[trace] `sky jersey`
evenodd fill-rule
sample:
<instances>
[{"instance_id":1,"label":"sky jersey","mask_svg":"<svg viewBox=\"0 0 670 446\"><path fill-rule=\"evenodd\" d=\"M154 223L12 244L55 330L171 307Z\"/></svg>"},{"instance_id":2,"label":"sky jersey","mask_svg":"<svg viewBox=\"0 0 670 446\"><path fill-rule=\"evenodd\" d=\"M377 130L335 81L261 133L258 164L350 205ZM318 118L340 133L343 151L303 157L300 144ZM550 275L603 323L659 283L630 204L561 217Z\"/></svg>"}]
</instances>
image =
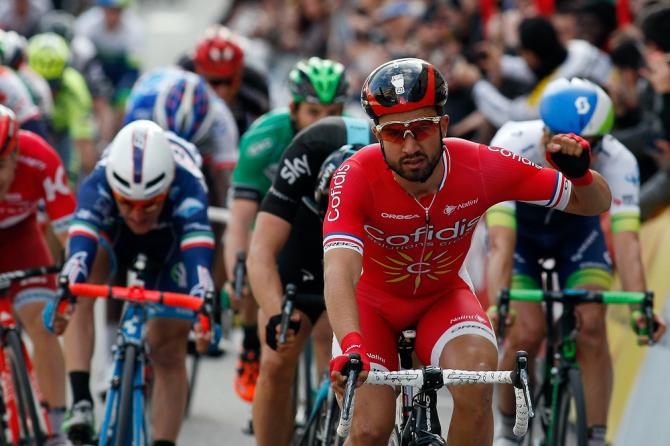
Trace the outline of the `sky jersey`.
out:
<instances>
[{"instance_id":1,"label":"sky jersey","mask_svg":"<svg viewBox=\"0 0 670 446\"><path fill-rule=\"evenodd\" d=\"M114 252L141 249L145 240L157 241L160 258L153 259L173 268L167 273L173 276L173 281L180 286L175 289L161 289L169 291L179 291L202 296L204 291L212 289L210 273L214 244L214 238L207 216L207 195L200 179L183 166L177 157L175 176L155 229L142 236L134 236L129 230L120 214L105 175L106 158L102 159L81 186L78 197L78 207L69 230L68 247L69 256L63 271L73 283L86 281L94 261L98 244L112 248Z\"/></svg>"},{"instance_id":2,"label":"sky jersey","mask_svg":"<svg viewBox=\"0 0 670 446\"><path fill-rule=\"evenodd\" d=\"M639 192L640 176L637 162L633 154L621 143L611 135L605 135L596 153L592 154L591 168L601 174L610 186L612 201L609 213L613 233L625 231L638 231L640 226ZM585 219L585 217L562 213L554 213L544 209L526 206L515 206L515 202L506 202L493 207L487 214L487 223L515 228L518 220L522 220L539 229L544 227L552 231L561 231ZM491 146L511 147L510 151L540 165L548 165L541 142L544 125L541 120L510 122L501 127L491 142Z\"/></svg>"},{"instance_id":3,"label":"sky jersey","mask_svg":"<svg viewBox=\"0 0 670 446\"><path fill-rule=\"evenodd\" d=\"M205 166L212 166L216 169L230 169L234 167L238 158L237 146L239 137L235 121L226 104L207 86L210 109L208 123L203 122L193 124L202 126L202 131L197 131L190 142L196 145L203 158ZM155 121L154 108L159 96L186 72L176 67L164 67L154 69L144 74L138 79L130 93L126 107L126 111L123 126L133 121L143 119Z\"/></svg>"},{"instance_id":4,"label":"sky jersey","mask_svg":"<svg viewBox=\"0 0 670 446\"><path fill-rule=\"evenodd\" d=\"M327 117L299 132L279 160L279 166L286 170L275 177L270 188L261 205L261 211L269 213L290 223L292 228L289 238L279 255L278 262L280 275L284 283L296 283L299 292L319 294L323 293L322 251L320 245L322 234L322 224L314 205L314 191L317 187L319 172L322 164L330 154L347 144L368 145L371 140L369 121L344 117Z\"/></svg>"},{"instance_id":5,"label":"sky jersey","mask_svg":"<svg viewBox=\"0 0 670 446\"><path fill-rule=\"evenodd\" d=\"M62 233L66 231L75 208L75 198L68 186L65 170L56 152L44 139L33 133L21 130L19 134L17 160L14 179L4 199L0 201L0 229L7 229L21 222L34 215L41 200L45 203L46 212L56 233Z\"/></svg>"},{"instance_id":6,"label":"sky jersey","mask_svg":"<svg viewBox=\"0 0 670 446\"><path fill-rule=\"evenodd\" d=\"M441 296L453 287L472 286L463 264L475 228L483 213L494 204L512 199L521 200L561 210L567 206L573 185L558 171L540 166L506 149L491 147L455 138L445 138L442 156L443 175L436 194L423 197L418 202L396 182L384 159L378 144L363 148L338 168L331 181L329 207L323 225L323 252L335 249L349 249L363 255L363 273L357 289L359 296L374 296L381 293L410 299Z\"/></svg>"}]
</instances>

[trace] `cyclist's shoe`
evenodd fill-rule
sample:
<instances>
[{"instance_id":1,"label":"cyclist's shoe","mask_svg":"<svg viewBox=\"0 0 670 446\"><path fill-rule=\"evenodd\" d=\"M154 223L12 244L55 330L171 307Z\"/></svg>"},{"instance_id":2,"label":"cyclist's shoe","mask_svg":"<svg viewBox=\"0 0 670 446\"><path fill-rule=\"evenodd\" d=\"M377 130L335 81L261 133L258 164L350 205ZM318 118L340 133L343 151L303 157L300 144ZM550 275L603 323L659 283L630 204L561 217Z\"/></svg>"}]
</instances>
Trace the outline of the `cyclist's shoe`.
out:
<instances>
[{"instance_id":1,"label":"cyclist's shoe","mask_svg":"<svg viewBox=\"0 0 670 446\"><path fill-rule=\"evenodd\" d=\"M252 402L254 396L256 384L259 372L259 352L256 350L244 350L240 355L237 367L237 372L234 383L234 387L237 394L241 399L247 402Z\"/></svg>"},{"instance_id":2,"label":"cyclist's shoe","mask_svg":"<svg viewBox=\"0 0 670 446\"><path fill-rule=\"evenodd\" d=\"M63 431L67 433L68 439L74 444L89 444L94 441L95 433L95 423L92 402L85 400L81 400L75 404L66 412L62 427Z\"/></svg>"}]
</instances>

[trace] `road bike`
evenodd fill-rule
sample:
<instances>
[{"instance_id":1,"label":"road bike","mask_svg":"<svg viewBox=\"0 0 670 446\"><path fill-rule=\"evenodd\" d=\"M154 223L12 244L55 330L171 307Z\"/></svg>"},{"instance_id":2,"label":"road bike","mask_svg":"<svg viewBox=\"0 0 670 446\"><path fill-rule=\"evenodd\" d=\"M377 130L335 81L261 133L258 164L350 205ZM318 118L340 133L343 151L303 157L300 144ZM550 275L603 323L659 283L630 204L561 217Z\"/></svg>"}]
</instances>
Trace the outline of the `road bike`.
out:
<instances>
[{"instance_id":1,"label":"road bike","mask_svg":"<svg viewBox=\"0 0 670 446\"><path fill-rule=\"evenodd\" d=\"M117 340L113 349L114 364L110 386L106 394L104 414L98 440L98 446L151 445L150 435L145 416L145 400L147 389L146 374L147 362L147 349L145 343L147 327L147 304L157 304L188 309L198 313L199 320L204 330L212 332L214 326L212 306L213 294L207 293L204 300L198 297L185 294L148 290L143 287L142 274L146 266L146 257L140 254L129 272L129 287L87 284L68 284L65 276L59 277L59 285L69 290L68 298L80 297L116 299L124 301L124 307L117 334Z\"/></svg>"},{"instance_id":2,"label":"road bike","mask_svg":"<svg viewBox=\"0 0 670 446\"><path fill-rule=\"evenodd\" d=\"M511 300L531 302L544 302L546 307L545 315L547 328L547 337L540 381L533 403L537 413L536 422L531 425L526 440L526 446L588 446L588 433L585 400L580 368L577 362L577 349L576 345L577 327L576 306L587 303L639 305L645 318L647 327L653 327L653 292L630 292L610 291L596 292L579 289L551 290L511 290L503 289L500 294L497 309L497 325L499 340L504 339L506 322L509 314L509 304ZM562 304L562 312L554 324L554 317L556 313L555 304Z\"/></svg>"},{"instance_id":3,"label":"road bike","mask_svg":"<svg viewBox=\"0 0 670 446\"><path fill-rule=\"evenodd\" d=\"M13 445L21 445L42 446L53 433L48 416L48 409L43 399L33 371L32 362L21 336L21 330L14 318L12 302L3 295L0 299L0 341L2 349L0 356L0 379L2 390L0 401L0 446ZM48 266L4 273L0 273L0 294L6 294L12 283L36 277L59 272L60 266Z\"/></svg>"}]
</instances>

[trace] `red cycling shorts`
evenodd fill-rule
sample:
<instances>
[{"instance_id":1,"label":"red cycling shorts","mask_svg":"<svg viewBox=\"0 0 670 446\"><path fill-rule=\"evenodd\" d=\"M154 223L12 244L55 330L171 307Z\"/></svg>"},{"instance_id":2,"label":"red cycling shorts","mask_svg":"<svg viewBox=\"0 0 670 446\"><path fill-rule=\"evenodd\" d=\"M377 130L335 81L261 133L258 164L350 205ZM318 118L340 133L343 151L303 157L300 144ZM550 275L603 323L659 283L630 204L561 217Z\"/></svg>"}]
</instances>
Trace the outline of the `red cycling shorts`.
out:
<instances>
[{"instance_id":1,"label":"red cycling shorts","mask_svg":"<svg viewBox=\"0 0 670 446\"><path fill-rule=\"evenodd\" d=\"M43 233L40 229L36 217L33 215L9 228L0 229L0 273L37 267L53 265L53 260L47 245ZM17 308L27 303L36 302L45 302L53 298L56 285L55 274L26 279L22 281L14 282L6 293L2 295L2 299L8 297L14 300L14 307Z\"/></svg>"},{"instance_id":2,"label":"red cycling shorts","mask_svg":"<svg viewBox=\"0 0 670 446\"><path fill-rule=\"evenodd\" d=\"M399 364L397 349L397 342L402 330L416 329L415 351L422 364L439 366L439 358L446 344L454 338L464 335L477 335L485 337L497 348L496 338L488 318L476 296L464 282L461 286L448 290L442 295L437 297L411 298L401 298L359 285L357 292L357 300L360 326L364 344L373 369L382 370L398 370ZM340 351L334 351L335 356ZM333 345L338 350L339 346Z\"/></svg>"}]
</instances>

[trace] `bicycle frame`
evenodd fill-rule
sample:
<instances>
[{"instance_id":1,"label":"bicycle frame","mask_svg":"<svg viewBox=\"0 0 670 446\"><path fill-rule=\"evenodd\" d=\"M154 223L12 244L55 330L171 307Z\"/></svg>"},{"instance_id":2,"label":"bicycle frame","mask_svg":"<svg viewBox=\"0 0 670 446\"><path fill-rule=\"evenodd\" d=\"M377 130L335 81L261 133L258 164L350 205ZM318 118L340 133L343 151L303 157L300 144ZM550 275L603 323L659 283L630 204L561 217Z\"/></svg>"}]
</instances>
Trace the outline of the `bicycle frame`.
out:
<instances>
[{"instance_id":1,"label":"bicycle frame","mask_svg":"<svg viewBox=\"0 0 670 446\"><path fill-rule=\"evenodd\" d=\"M133 389L133 409L131 421L133 444L137 445L150 444L149 436L144 415L144 391L145 387L144 372L146 362L144 344L146 332L146 311L142 305L133 303L126 303L117 336L117 342L114 348L114 369L109 391L107 395L103 420L100 431L99 446L104 446L114 443L118 432L118 428L120 389L122 373L125 361L125 352L128 345L133 345L137 347L138 354L136 361Z\"/></svg>"},{"instance_id":2,"label":"bicycle frame","mask_svg":"<svg viewBox=\"0 0 670 446\"><path fill-rule=\"evenodd\" d=\"M2 402L4 414L0 423L1 430L0 435L5 435L8 427L13 444L17 445L21 443L21 433L19 416L17 395L12 380L10 359L5 349L5 340L6 336L9 331L18 331L17 325L14 319L12 306L10 300L0 296L0 339L2 343L2 351L0 355L0 380L2 388ZM38 403L42 403L44 401L35 376L31 359L23 342L21 344L23 357L25 362L32 389ZM48 436L53 434L48 416L48 412L45 405L40 404L39 410Z\"/></svg>"}]
</instances>

